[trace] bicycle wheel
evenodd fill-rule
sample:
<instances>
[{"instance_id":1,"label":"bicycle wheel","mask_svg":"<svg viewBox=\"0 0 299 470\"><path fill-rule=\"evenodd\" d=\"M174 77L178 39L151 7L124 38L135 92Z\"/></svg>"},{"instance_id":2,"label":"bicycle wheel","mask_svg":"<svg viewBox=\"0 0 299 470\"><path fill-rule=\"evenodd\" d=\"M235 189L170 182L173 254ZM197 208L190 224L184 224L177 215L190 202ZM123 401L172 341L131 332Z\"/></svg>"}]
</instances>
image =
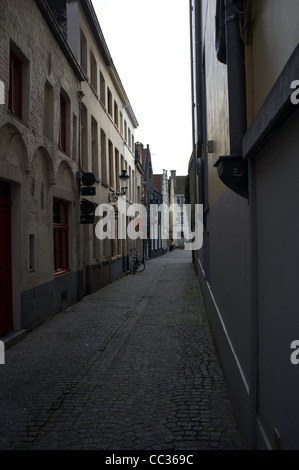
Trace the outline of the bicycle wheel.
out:
<instances>
[{"instance_id":1,"label":"bicycle wheel","mask_svg":"<svg viewBox=\"0 0 299 470\"><path fill-rule=\"evenodd\" d=\"M136 268L137 266L137 271L140 272L144 271L145 267L145 265L144 261L138 260L137 264Z\"/></svg>"}]
</instances>

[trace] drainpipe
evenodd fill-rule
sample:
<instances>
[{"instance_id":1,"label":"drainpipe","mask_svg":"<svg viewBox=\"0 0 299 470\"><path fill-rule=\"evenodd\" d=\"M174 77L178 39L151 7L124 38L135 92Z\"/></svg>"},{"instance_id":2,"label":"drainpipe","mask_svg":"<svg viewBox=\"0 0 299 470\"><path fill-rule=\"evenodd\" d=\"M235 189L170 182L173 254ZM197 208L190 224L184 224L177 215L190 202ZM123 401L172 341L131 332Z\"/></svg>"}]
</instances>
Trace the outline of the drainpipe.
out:
<instances>
[{"instance_id":1,"label":"drainpipe","mask_svg":"<svg viewBox=\"0 0 299 470\"><path fill-rule=\"evenodd\" d=\"M257 222L257 209L256 186L256 178L255 161L250 159L249 164L249 192L250 196L249 211L249 252L250 258L249 273L250 317L249 335L250 339L249 385L249 450L256 450L256 424L258 412L258 328L258 245Z\"/></svg>"},{"instance_id":2,"label":"drainpipe","mask_svg":"<svg viewBox=\"0 0 299 470\"><path fill-rule=\"evenodd\" d=\"M203 204L204 195L203 184L203 162L201 158L201 151L203 142L202 121L202 99L201 56L201 9L200 0L190 0L190 39L191 61L191 74L192 96L192 116L193 138L193 144L194 180L193 184L196 189L196 175L198 178L198 186L199 190L198 199L195 203ZM195 55L194 53L193 40L195 44Z\"/></svg>"},{"instance_id":3,"label":"drainpipe","mask_svg":"<svg viewBox=\"0 0 299 470\"><path fill-rule=\"evenodd\" d=\"M195 30L196 52L196 62L197 66L196 73L196 107L197 129L197 172L199 193L198 196L198 204L204 204L204 172L202 154L201 156L203 141L203 118L202 95L202 53L201 30L201 7L200 2L201 1L197 0L195 4Z\"/></svg>"},{"instance_id":4,"label":"drainpipe","mask_svg":"<svg viewBox=\"0 0 299 470\"><path fill-rule=\"evenodd\" d=\"M235 6L236 0L219 0L222 7L224 1L225 13L224 17L225 25L225 33L226 53L225 62L227 65L228 89L229 109L230 141L230 155L219 158L215 165L217 167L219 178L232 190L243 197L248 198L248 165L247 161L243 159L243 138L247 129L246 90L245 59L245 50L240 31L240 21L241 17Z\"/></svg>"},{"instance_id":5,"label":"drainpipe","mask_svg":"<svg viewBox=\"0 0 299 470\"><path fill-rule=\"evenodd\" d=\"M249 376L249 449L256 450L256 422L258 403L258 285L257 276L258 270L256 207L255 168L255 161L247 162L243 157L243 138L247 130L246 89L245 66L245 48L240 32L240 14L235 7L236 0L217 0L218 20L216 28L218 27L217 57L220 62L227 64L228 82L229 110L230 138L230 155L219 158L216 165L219 177L228 187L241 196L248 198L250 193L249 216L250 232L249 236L250 242L250 264L249 269L250 275L249 279L250 285L250 353Z\"/></svg>"},{"instance_id":6,"label":"drainpipe","mask_svg":"<svg viewBox=\"0 0 299 470\"><path fill-rule=\"evenodd\" d=\"M243 137L247 130L246 95L245 60L245 50L243 41L240 34L240 18L234 4L234 0L225 0L226 47L226 55L228 74L229 109L230 123L230 140L231 156L240 155L243 162ZM250 348L249 383L249 447L252 451L256 449L256 422L258 401L257 397L258 363L258 298L257 275L257 240L256 207L255 168L255 162L246 163L247 169L250 200L249 208L250 228L250 233L249 237L250 241L250 276L249 280L250 284Z\"/></svg>"},{"instance_id":7,"label":"drainpipe","mask_svg":"<svg viewBox=\"0 0 299 470\"><path fill-rule=\"evenodd\" d=\"M82 101L84 94L82 90L77 91L79 110L79 115L78 130L79 128L78 137L78 169L77 176L78 186L78 190L77 215L78 219L77 242L77 292L78 302L82 300L83 289L82 278L83 269L82 262L82 251L81 226L79 222L80 218L80 207L81 185L82 157L82 153L81 150L82 146L81 139L81 131L82 109Z\"/></svg>"},{"instance_id":8,"label":"drainpipe","mask_svg":"<svg viewBox=\"0 0 299 470\"><path fill-rule=\"evenodd\" d=\"M192 140L193 158L194 160L195 156L196 143L195 134L195 103L194 80L194 73L195 69L194 64L194 60L193 37L193 1L189 0L189 11L190 19L189 17L190 25L190 45L191 77L191 85L192 107L191 111L192 115Z\"/></svg>"},{"instance_id":9,"label":"drainpipe","mask_svg":"<svg viewBox=\"0 0 299 470\"><path fill-rule=\"evenodd\" d=\"M194 9L193 0L189 0L189 11L190 33L190 54L191 76L191 107L192 123L192 163L191 167L192 169L193 185L194 189L193 191L194 197L194 204L196 204L196 137L195 135L196 127L195 112L196 114L195 93L195 82L194 78L195 72L195 63L193 43L194 36L195 30L195 26L193 23L194 13ZM192 216L192 226L196 224Z\"/></svg>"},{"instance_id":10,"label":"drainpipe","mask_svg":"<svg viewBox=\"0 0 299 470\"><path fill-rule=\"evenodd\" d=\"M240 30L240 16L236 9L234 0L225 0L226 57L228 78L229 110L230 134L230 151L231 155L242 155L242 149L243 137L247 129L246 94L245 63L245 54L244 43L241 37Z\"/></svg>"}]
</instances>

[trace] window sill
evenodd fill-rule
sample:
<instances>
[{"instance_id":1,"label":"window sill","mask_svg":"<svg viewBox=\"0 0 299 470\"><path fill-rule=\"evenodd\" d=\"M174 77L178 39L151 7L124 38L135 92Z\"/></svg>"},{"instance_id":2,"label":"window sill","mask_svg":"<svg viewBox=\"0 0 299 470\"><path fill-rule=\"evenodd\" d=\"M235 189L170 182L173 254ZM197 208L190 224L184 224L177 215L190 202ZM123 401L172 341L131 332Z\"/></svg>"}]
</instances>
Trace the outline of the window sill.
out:
<instances>
[{"instance_id":1,"label":"window sill","mask_svg":"<svg viewBox=\"0 0 299 470\"><path fill-rule=\"evenodd\" d=\"M105 103L102 103L104 102L100 99L99 101L105 112L107 113L107 109Z\"/></svg>"},{"instance_id":2,"label":"window sill","mask_svg":"<svg viewBox=\"0 0 299 470\"><path fill-rule=\"evenodd\" d=\"M102 262L98 261L94 261L92 265L92 269L96 269L102 266L103 264Z\"/></svg>"},{"instance_id":3,"label":"window sill","mask_svg":"<svg viewBox=\"0 0 299 470\"><path fill-rule=\"evenodd\" d=\"M99 98L98 93L95 87L92 83L89 83L91 89L98 101Z\"/></svg>"},{"instance_id":4,"label":"window sill","mask_svg":"<svg viewBox=\"0 0 299 470\"><path fill-rule=\"evenodd\" d=\"M29 128L28 120L23 117L22 118L18 116L18 115L8 108L7 110L8 114L18 121L19 123L23 125L27 128Z\"/></svg>"},{"instance_id":5,"label":"window sill","mask_svg":"<svg viewBox=\"0 0 299 470\"><path fill-rule=\"evenodd\" d=\"M128 150L134 157L135 159L135 156L131 148L127 142L128 141L124 140L124 144L127 148Z\"/></svg>"},{"instance_id":6,"label":"window sill","mask_svg":"<svg viewBox=\"0 0 299 470\"><path fill-rule=\"evenodd\" d=\"M55 272L54 271L54 276L55 278L71 272L71 270L69 269L65 269L67 270L63 270Z\"/></svg>"}]
</instances>

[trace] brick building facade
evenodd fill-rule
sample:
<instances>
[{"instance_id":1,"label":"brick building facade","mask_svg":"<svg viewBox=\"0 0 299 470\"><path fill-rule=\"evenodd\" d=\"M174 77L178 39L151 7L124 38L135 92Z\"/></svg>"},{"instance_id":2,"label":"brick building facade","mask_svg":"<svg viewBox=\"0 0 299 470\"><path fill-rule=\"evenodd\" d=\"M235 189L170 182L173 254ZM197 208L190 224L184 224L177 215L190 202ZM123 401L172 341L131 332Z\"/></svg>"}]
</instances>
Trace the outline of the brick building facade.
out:
<instances>
[{"instance_id":1,"label":"brick building facade","mask_svg":"<svg viewBox=\"0 0 299 470\"><path fill-rule=\"evenodd\" d=\"M29 331L89 293L118 278L127 270L128 258L135 248L125 240L98 240L95 236L95 223L85 224L80 223L82 177L87 173L95 176L96 196L87 198L94 206L108 202L108 195L119 191L119 175L123 169L131 176L126 196L127 202L133 202L140 192L141 174L135 167L134 131L138 123L115 67L109 60L110 55L90 1L58 3L66 8L62 12L51 8L55 3L42 0L5 1L1 3L0 28L0 77L4 98L0 108L0 224L1 229L0 252L0 338L7 338L25 330ZM70 24L70 7L73 15Z\"/></svg>"}]
</instances>

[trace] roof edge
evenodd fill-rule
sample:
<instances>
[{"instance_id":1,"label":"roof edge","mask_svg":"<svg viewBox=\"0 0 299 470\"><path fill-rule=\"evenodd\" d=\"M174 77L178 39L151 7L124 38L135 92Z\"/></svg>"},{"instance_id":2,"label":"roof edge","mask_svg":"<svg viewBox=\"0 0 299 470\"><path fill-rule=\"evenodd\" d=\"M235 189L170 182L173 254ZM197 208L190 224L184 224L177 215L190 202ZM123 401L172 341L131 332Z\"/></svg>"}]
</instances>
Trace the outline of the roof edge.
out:
<instances>
[{"instance_id":1,"label":"roof edge","mask_svg":"<svg viewBox=\"0 0 299 470\"><path fill-rule=\"evenodd\" d=\"M104 36L91 0L81 0L81 5L91 28L99 48L101 52L105 62L107 66L111 66L113 63L112 57L110 53L106 42Z\"/></svg>"},{"instance_id":2,"label":"roof edge","mask_svg":"<svg viewBox=\"0 0 299 470\"><path fill-rule=\"evenodd\" d=\"M99 48L103 56L105 63L109 69L111 76L116 87L125 104L125 107L132 122L135 128L139 127L139 124L133 110L123 85L116 68L109 50L100 25L98 19L97 15L95 11L91 0L81 0L81 4L84 12L91 28Z\"/></svg>"},{"instance_id":3,"label":"roof edge","mask_svg":"<svg viewBox=\"0 0 299 470\"><path fill-rule=\"evenodd\" d=\"M35 1L50 29L53 35L67 59L76 75L78 79L82 82L86 80L86 77L82 69L74 55L65 38L51 10L45 0L35 0Z\"/></svg>"}]
</instances>

